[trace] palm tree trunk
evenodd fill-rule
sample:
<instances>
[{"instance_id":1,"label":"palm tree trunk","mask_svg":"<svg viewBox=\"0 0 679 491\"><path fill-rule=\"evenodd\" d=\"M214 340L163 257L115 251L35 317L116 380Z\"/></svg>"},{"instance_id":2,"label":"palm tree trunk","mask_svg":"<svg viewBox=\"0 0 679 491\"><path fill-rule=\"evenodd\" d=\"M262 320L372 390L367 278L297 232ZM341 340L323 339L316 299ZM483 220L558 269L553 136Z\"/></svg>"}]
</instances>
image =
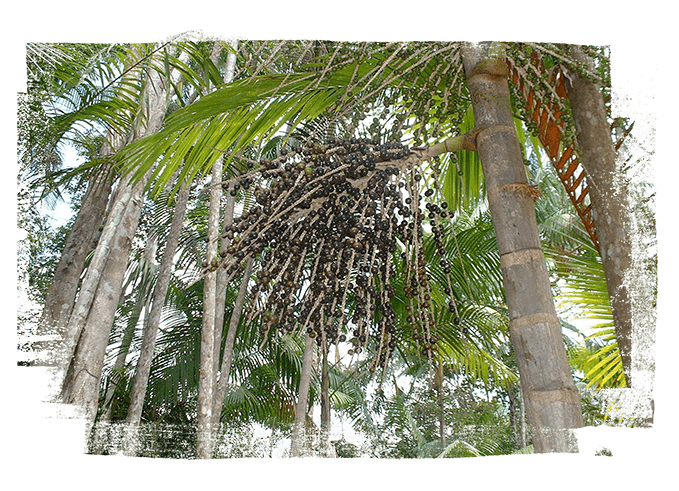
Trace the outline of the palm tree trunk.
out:
<instances>
[{"instance_id":1,"label":"palm tree trunk","mask_svg":"<svg viewBox=\"0 0 679 491\"><path fill-rule=\"evenodd\" d=\"M592 213L597 231L615 326L615 331L635 422L642 427L652 427L654 410L653 385L655 377L655 359L652 348L655 343L655 318L652 299L643 267L642 253L637 242L622 174L611 137L602 93L596 82L569 69L570 83L566 84L578 134L577 141L582 157L582 164L586 170L592 204ZM579 44L569 46L570 56L594 72L594 62Z\"/></svg>"},{"instance_id":2,"label":"palm tree trunk","mask_svg":"<svg viewBox=\"0 0 679 491\"><path fill-rule=\"evenodd\" d=\"M203 320L201 335L201 353L199 383L197 452L198 458L211 458L214 450L214 430L219 421L218 413L213 416L217 375L224 316L224 305L226 293L225 277L219 277L217 272L211 271L204 277L204 297ZM208 244L206 260L210 266L216 260L219 236L219 220L222 191L221 186L217 186L222 180L223 160L221 156L213 166L210 196L208 231ZM235 53L229 52L227 58L226 74L224 80L228 83L233 80L236 59ZM211 57L215 65L221 49L219 43L215 43ZM232 220L235 201L230 199L227 213L231 213L228 220Z\"/></svg>"},{"instance_id":3,"label":"palm tree trunk","mask_svg":"<svg viewBox=\"0 0 679 491\"><path fill-rule=\"evenodd\" d=\"M69 363L62 386L62 398L65 403L79 404L85 407L87 417L93 421L97 411L100 379L107 345L121 292L133 239L139 223L144 189L152 171L132 187L130 175L123 179L116 194L115 200L91 262L69 322L64 343L65 363ZM165 102L166 88L158 73L151 69L146 85L147 117L145 126L136 128L135 139L158 132L165 114Z\"/></svg>"},{"instance_id":4,"label":"palm tree trunk","mask_svg":"<svg viewBox=\"0 0 679 491\"><path fill-rule=\"evenodd\" d=\"M112 178L110 174L110 167L106 167L91 178L87 191L82 200L79 212L68 236L47 295L40 322L41 333L54 335L59 342L63 340L67 324L72 311L78 288L80 277L84 267L87 255L92 248L96 246L95 239L104 220L112 184ZM103 156L111 151L106 144L106 150L102 149L99 155ZM46 364L51 365L55 364L55 360L48 359Z\"/></svg>"},{"instance_id":5,"label":"palm tree trunk","mask_svg":"<svg viewBox=\"0 0 679 491\"><path fill-rule=\"evenodd\" d=\"M224 330L226 294L228 285L227 281L230 276L222 269L217 271L216 287L217 293L216 300L215 323L216 328L215 333L215 373L218 373L220 365L220 358L222 339ZM227 199L224 216L224 229L226 230L233 222L235 203L235 197L228 194ZM228 239L222 239L220 247L220 254L226 253L230 242Z\"/></svg>"},{"instance_id":6,"label":"palm tree trunk","mask_svg":"<svg viewBox=\"0 0 679 491\"><path fill-rule=\"evenodd\" d=\"M104 455L104 443L106 439L106 435L116 403L114 396L118 385L114 378L111 382L104 398L104 414L101 415L97 424L97 428L92 439L92 455ZM148 312L148 303L143 307L144 297L141 290L137 294L137 299L132 313L126 327L125 333L121 342L113 369L114 374L120 374L125 366L125 361L130 350L130 346L134 337L134 332L143 308ZM123 301L125 294L124 288L123 291L119 303Z\"/></svg>"},{"instance_id":7,"label":"palm tree trunk","mask_svg":"<svg viewBox=\"0 0 679 491\"><path fill-rule=\"evenodd\" d=\"M331 410L329 386L328 341L324 338L322 345L321 372L321 415L320 436L321 440L320 445L323 456L328 457L332 456L332 452L329 441L331 426Z\"/></svg>"},{"instance_id":8,"label":"palm tree trunk","mask_svg":"<svg viewBox=\"0 0 679 491\"><path fill-rule=\"evenodd\" d=\"M521 388L519 388L519 397L520 409L519 413L520 433L520 441L519 439L520 448L523 448L527 446L527 436L526 419L525 402Z\"/></svg>"},{"instance_id":9,"label":"palm tree trunk","mask_svg":"<svg viewBox=\"0 0 679 491\"><path fill-rule=\"evenodd\" d=\"M89 418L94 419L97 410L100 378L106 351L125 274L132 242L139 220L144 183L139 183L121 221L117 226L112 241L110 252L107 257L98 282L92 293L92 301L86 315L81 334L77 342L77 346L63 384L62 395L64 402L83 405Z\"/></svg>"},{"instance_id":10,"label":"palm tree trunk","mask_svg":"<svg viewBox=\"0 0 679 491\"><path fill-rule=\"evenodd\" d=\"M223 159L221 155L213 165L209 207L206 260L209 269L204 278L203 309L199 377L197 432L197 457L201 459L211 458L213 446L212 437L212 413L215 373L214 353L216 298L216 269L211 265L217 258L219 230L220 207L222 188L216 185L222 181L222 173Z\"/></svg>"},{"instance_id":11,"label":"palm tree trunk","mask_svg":"<svg viewBox=\"0 0 679 491\"><path fill-rule=\"evenodd\" d=\"M298 392L298 400L296 405L292 431L290 457L300 457L302 454L302 448L305 435L305 427L308 404L308 398L313 368L313 360L314 356L315 340L307 334L305 337L305 344L300 381Z\"/></svg>"},{"instance_id":12,"label":"palm tree trunk","mask_svg":"<svg viewBox=\"0 0 679 491\"><path fill-rule=\"evenodd\" d=\"M165 249L160 264L151 307L146 318L141 348L131 392L131 398L126 421L131 425L138 425L141 419L142 410L148 384L148 379L163 308L171 277L174 257L177 249L185 215L189 196L189 188L185 183L179 191L171 224L166 241Z\"/></svg>"},{"instance_id":13,"label":"palm tree trunk","mask_svg":"<svg viewBox=\"0 0 679 491\"><path fill-rule=\"evenodd\" d=\"M253 266L253 261L250 257L247 262L241 283L238 295L234 304L224 345L224 353L219 378L215 390L212 414L213 420L213 426L217 426L219 422L231 368L233 357L233 350L235 342L236 334L244 303Z\"/></svg>"},{"instance_id":14,"label":"palm tree trunk","mask_svg":"<svg viewBox=\"0 0 679 491\"><path fill-rule=\"evenodd\" d=\"M440 359L437 364L437 370L435 376L435 382L437 391L439 415L439 428L441 447L442 452L446 448L445 415L445 409L443 393L443 364Z\"/></svg>"},{"instance_id":15,"label":"palm tree trunk","mask_svg":"<svg viewBox=\"0 0 679 491\"><path fill-rule=\"evenodd\" d=\"M215 323L216 328L215 335L215 373L218 373L220 362L220 355L224 325L225 302L226 298L228 276L225 271L219 270L217 274L216 286L217 294L216 300ZM224 216L224 227L225 229L231 225L233 221L236 197L231 195L231 189L229 189ZM225 84L233 81L235 70L236 56L235 52L228 51L224 79ZM221 51L220 45L217 42L213 51L212 61L217 65L218 56ZM229 240L223 239L220 246L220 253L225 254L229 245ZM235 50L237 47L237 42L233 41L231 45Z\"/></svg>"},{"instance_id":16,"label":"palm tree trunk","mask_svg":"<svg viewBox=\"0 0 679 491\"><path fill-rule=\"evenodd\" d=\"M539 238L534 204L528 187L522 155L514 124L507 78L507 66L500 45L485 43L481 45L466 45L463 50L463 59L477 127L477 147L483 169L489 205L497 238L510 322L510 334L518 365L536 452L577 452L577 442L572 430L583 425L579 395L572 378L558 318L554 306L548 274Z\"/></svg>"}]
</instances>

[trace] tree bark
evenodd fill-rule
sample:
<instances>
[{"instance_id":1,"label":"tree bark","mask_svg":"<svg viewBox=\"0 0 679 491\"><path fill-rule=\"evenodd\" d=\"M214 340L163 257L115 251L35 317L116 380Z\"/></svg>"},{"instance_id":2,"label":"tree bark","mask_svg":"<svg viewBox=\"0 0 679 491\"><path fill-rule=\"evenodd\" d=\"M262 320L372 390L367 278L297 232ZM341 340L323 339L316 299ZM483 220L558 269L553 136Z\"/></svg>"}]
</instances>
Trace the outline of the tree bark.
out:
<instances>
[{"instance_id":1,"label":"tree bark","mask_svg":"<svg viewBox=\"0 0 679 491\"><path fill-rule=\"evenodd\" d=\"M237 330L243 307L253 266L253 261L250 257L247 262L241 283L238 295L233 307L224 347L224 353L219 378L215 388L212 417L213 415L213 426L217 426L219 422L231 368L233 357L233 351Z\"/></svg>"},{"instance_id":2,"label":"tree bark","mask_svg":"<svg viewBox=\"0 0 679 491\"><path fill-rule=\"evenodd\" d=\"M215 373L218 373L220 365L220 356L225 318L226 296L228 284L227 282L229 275L222 269L217 270L216 287L216 299L215 322L216 329L215 334ZM235 197L228 194L227 199L224 216L224 229L226 230L233 222L235 203ZM228 239L222 239L220 246L220 254L226 253L230 242Z\"/></svg>"},{"instance_id":3,"label":"tree bark","mask_svg":"<svg viewBox=\"0 0 679 491\"><path fill-rule=\"evenodd\" d=\"M86 275L75 307L70 319L64 342L65 362L69 363L62 387L62 401L84 406L88 419L94 420L97 411L100 379L106 350L122 287L133 239L137 229L142 206L144 188L150 176L150 172L133 187L130 176L125 177L120 184L115 200ZM151 69L146 83L144 112L147 117L144 125L135 129L134 135L135 139L158 132L165 114L165 102L166 88L158 73Z\"/></svg>"},{"instance_id":4,"label":"tree bark","mask_svg":"<svg viewBox=\"0 0 679 491\"><path fill-rule=\"evenodd\" d=\"M328 344L326 339L324 339L322 345L321 370L321 413L320 436L320 445L323 456L328 457L332 456L332 451L329 440L331 428L331 408L329 386L329 372L328 349Z\"/></svg>"},{"instance_id":5,"label":"tree bark","mask_svg":"<svg viewBox=\"0 0 679 491\"><path fill-rule=\"evenodd\" d=\"M305 435L305 427L308 404L308 398L313 368L313 360L314 356L315 340L307 334L305 337L305 347L303 357L302 367L298 392L298 400L296 404L292 432L290 453L290 457L298 457L302 456L302 448Z\"/></svg>"},{"instance_id":6,"label":"tree bark","mask_svg":"<svg viewBox=\"0 0 679 491\"><path fill-rule=\"evenodd\" d=\"M615 331L628 390L628 394L635 423L642 427L652 427L654 414L653 387L655 376L655 357L653 349L655 342L655 315L647 278L643 266L642 254L635 234L623 177L612 140L602 93L597 83L573 70L566 69L570 83L566 84L577 131L577 142L587 176L594 220L601 252L615 326ZM594 72L594 61L578 44L569 46L570 56Z\"/></svg>"},{"instance_id":7,"label":"tree bark","mask_svg":"<svg viewBox=\"0 0 679 491\"><path fill-rule=\"evenodd\" d=\"M197 440L196 447L198 459L206 459L211 458L214 444L212 430L212 413L215 373L214 353L216 298L216 270L212 267L212 263L217 260L219 232L220 205L222 191L221 186L215 185L220 183L222 179L222 171L223 159L221 155L213 165L209 207L206 261L209 269L204 278L203 311L201 333L197 429Z\"/></svg>"},{"instance_id":8,"label":"tree bark","mask_svg":"<svg viewBox=\"0 0 679 491\"><path fill-rule=\"evenodd\" d=\"M439 433L442 452L446 447L446 435L445 410L443 388L443 364L441 360L439 360L436 367L435 382L437 392L439 415Z\"/></svg>"},{"instance_id":9,"label":"tree bark","mask_svg":"<svg viewBox=\"0 0 679 491\"><path fill-rule=\"evenodd\" d=\"M116 403L115 394L118 384L114 378L109 378L110 382L108 389L104 398L104 413L99 418L96 430L92 439L92 455L104 455L104 444L106 439L106 435ZM125 333L121 342L115 362L113 365L113 373L122 373L134 336L134 332L141 316L141 311L145 308L148 313L148 303L144 306L144 297L139 290L134 308L126 327ZM119 303L123 301L125 294L123 290Z\"/></svg>"},{"instance_id":10,"label":"tree bark","mask_svg":"<svg viewBox=\"0 0 679 491\"><path fill-rule=\"evenodd\" d=\"M144 182L140 182L135 190L133 198L128 205L112 239L111 249L92 295L93 299L86 315L85 322L70 366L63 385L63 402L84 405L89 419L93 420L97 411L100 379L106 351L129 258L132 242L139 220Z\"/></svg>"},{"instance_id":11,"label":"tree bark","mask_svg":"<svg viewBox=\"0 0 679 491\"><path fill-rule=\"evenodd\" d=\"M137 455L138 437L138 429L141 419L144 402L148 386L149 376L163 309L172 273L174 258L177 249L186 211L189 195L189 187L184 183L178 193L173 216L165 247L159 268L150 308L145 319L140 353L131 390L130 403L126 419L128 426L125 430L124 454L132 456Z\"/></svg>"},{"instance_id":12,"label":"tree bark","mask_svg":"<svg viewBox=\"0 0 679 491\"><path fill-rule=\"evenodd\" d=\"M510 335L515 352L536 452L577 452L577 442L572 430L583 425L579 395L572 378L558 318L554 306L548 274L539 238L534 203L529 193L521 191L528 188L520 146L515 129L507 80L507 66L500 45L484 43L480 45L466 45L463 50L463 59L477 127L477 147L483 169L489 205L497 238L510 322Z\"/></svg>"},{"instance_id":13,"label":"tree bark","mask_svg":"<svg viewBox=\"0 0 679 491\"><path fill-rule=\"evenodd\" d=\"M519 386L519 397L520 409L519 413L520 435L520 441L519 439L520 448L523 448L527 446L527 438L526 417L525 402L521 388Z\"/></svg>"},{"instance_id":14,"label":"tree bark","mask_svg":"<svg viewBox=\"0 0 679 491\"><path fill-rule=\"evenodd\" d=\"M216 329L215 334L215 373L218 373L220 362L220 355L225 316L225 303L226 297L228 276L225 271L220 269L217 273L216 287L217 293L216 301L215 322ZM236 197L230 195L230 189L227 198L226 207L224 215L224 227L225 229L231 225L233 221ZM235 70L236 56L234 52L229 51L227 55L227 60L225 70L224 83L230 83L233 81ZM226 253L229 245L229 240L223 239L220 246L220 253ZM216 66L217 64L218 56L221 51L214 48L212 59ZM235 41L230 45L234 48L237 48L237 43Z\"/></svg>"},{"instance_id":15,"label":"tree bark","mask_svg":"<svg viewBox=\"0 0 679 491\"><path fill-rule=\"evenodd\" d=\"M113 180L108 166L91 178L87 191L82 200L79 212L68 236L47 295L40 322L41 332L50 335L54 335L59 342L63 340L70 315L72 311L80 279L87 255L93 247L98 231L104 220L105 215ZM100 156L105 156L111 151L107 144L106 149L102 149ZM47 365L56 365L56 360L47 359Z\"/></svg>"},{"instance_id":16,"label":"tree bark","mask_svg":"<svg viewBox=\"0 0 679 491\"><path fill-rule=\"evenodd\" d=\"M197 452L197 458L211 458L214 450L214 430L219 422L219 415L214 413L217 372L224 317L224 306L226 291L225 278L218 279L218 272L210 271L204 279L204 297L203 320L201 335L201 351L199 383ZM208 265L217 260L217 253L219 237L219 224L222 190L221 185L223 169L223 156L213 165L210 195L208 233L208 243L206 258ZM229 84L233 79L236 59L235 54L229 51L224 81ZM210 59L216 62L222 47L216 42ZM236 201L230 200L230 220L233 220L233 207Z\"/></svg>"}]
</instances>

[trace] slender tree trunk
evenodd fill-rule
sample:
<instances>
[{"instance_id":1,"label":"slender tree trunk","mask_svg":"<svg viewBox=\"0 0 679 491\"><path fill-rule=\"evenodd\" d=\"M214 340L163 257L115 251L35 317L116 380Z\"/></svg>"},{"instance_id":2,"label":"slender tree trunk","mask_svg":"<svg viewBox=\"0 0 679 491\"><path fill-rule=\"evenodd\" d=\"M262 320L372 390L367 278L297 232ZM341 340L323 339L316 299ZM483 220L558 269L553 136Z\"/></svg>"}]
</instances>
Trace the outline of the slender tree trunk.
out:
<instances>
[{"instance_id":1,"label":"slender tree trunk","mask_svg":"<svg viewBox=\"0 0 679 491\"><path fill-rule=\"evenodd\" d=\"M217 294L216 300L215 321L216 330L215 333L215 374L219 368L222 339L224 328L224 318L228 276L225 271L220 269L217 274L216 286ZM224 216L224 228L229 227L233 221L236 197L231 195L231 189L229 189ZM236 56L234 52L229 51L227 55L227 59L224 79L225 83L232 83L235 71ZM226 253L229 245L229 241L225 239L221 240L220 253ZM221 50L213 49L213 62L217 63L218 56ZM233 48L237 48L237 43L234 41L231 45Z\"/></svg>"},{"instance_id":2,"label":"slender tree trunk","mask_svg":"<svg viewBox=\"0 0 679 491\"><path fill-rule=\"evenodd\" d=\"M226 291L225 279L219 277L217 272L210 271L204 279L204 297L203 320L201 335L201 354L199 384L197 452L198 458L211 458L214 450L214 433L219 421L219 414L214 414L217 373L224 317L224 307ZM216 185L222 182L223 160L221 156L212 168L212 187L210 193L208 241L206 260L210 266L217 258L219 234L219 219L221 204L222 187ZM225 80L229 84L233 79L236 59L234 53L228 52ZM216 42L211 58L216 63L222 47ZM236 201L230 200L229 205L229 221L233 220L233 207ZM223 245L222 250L227 250Z\"/></svg>"},{"instance_id":3,"label":"slender tree trunk","mask_svg":"<svg viewBox=\"0 0 679 491\"><path fill-rule=\"evenodd\" d=\"M313 413L314 409L312 406L304 418L304 427L302 430L302 447L299 452L299 457L304 459L305 458L314 456L314 420Z\"/></svg>"},{"instance_id":4,"label":"slender tree trunk","mask_svg":"<svg viewBox=\"0 0 679 491\"><path fill-rule=\"evenodd\" d=\"M85 323L63 386L63 398L65 403L81 404L85 407L88 418L93 420L97 410L100 378L106 351L125 274L132 242L139 220L144 183L140 183L133 199L129 204L121 221L116 228L116 235L113 239L111 248L93 295L93 301L85 319Z\"/></svg>"},{"instance_id":5,"label":"slender tree trunk","mask_svg":"<svg viewBox=\"0 0 679 491\"><path fill-rule=\"evenodd\" d=\"M143 335L141 348L131 392L131 398L126 421L131 425L137 426L140 421L147 388L149 375L163 308L172 273L174 257L177 249L185 215L189 196L189 187L185 184L181 187L176 201L175 208L162 259L160 264L151 307L146 319Z\"/></svg>"},{"instance_id":6,"label":"slender tree trunk","mask_svg":"<svg viewBox=\"0 0 679 491\"><path fill-rule=\"evenodd\" d=\"M519 412L519 423L521 426L521 439L518 441L522 448L528 445L528 432L526 426L526 403L523 397L523 391L519 386L519 405L520 403Z\"/></svg>"},{"instance_id":7,"label":"slender tree trunk","mask_svg":"<svg viewBox=\"0 0 679 491\"><path fill-rule=\"evenodd\" d=\"M516 397L512 388L508 388L507 392L509 397L509 407L510 419L516 447L519 447L519 431L517 410Z\"/></svg>"},{"instance_id":8,"label":"slender tree trunk","mask_svg":"<svg viewBox=\"0 0 679 491\"><path fill-rule=\"evenodd\" d=\"M238 295L234 304L225 341L224 352L219 378L215 389L213 407L213 425L217 426L219 422L233 359L233 353L238 325L241 316L253 266L253 261L250 257L246 264Z\"/></svg>"},{"instance_id":9,"label":"slender tree trunk","mask_svg":"<svg viewBox=\"0 0 679 491\"><path fill-rule=\"evenodd\" d=\"M220 365L220 357L225 318L226 297L228 284L227 281L229 275L222 269L217 271L216 288L217 292L216 297L215 324L216 328L215 333L215 373L218 373ZM224 229L228 228L233 222L235 203L235 197L228 194L227 199L224 216ZM226 253L230 243L229 239L222 239L220 246L220 254Z\"/></svg>"},{"instance_id":10,"label":"slender tree trunk","mask_svg":"<svg viewBox=\"0 0 679 491\"><path fill-rule=\"evenodd\" d=\"M106 435L117 400L114 399L115 392L119 385L114 378L110 378L111 382L104 398L104 413L99 418L92 442L92 455L104 455L104 444L106 439ZM121 374L125 365L125 361L130 350L130 346L134 337L134 332L141 316L141 312L144 307L144 297L139 290L134 308L126 327L124 336L120 344L120 348L113 367L113 373ZM123 293L118 303L122 302L125 296L123 288ZM148 303L145 310L148 312Z\"/></svg>"},{"instance_id":11,"label":"slender tree trunk","mask_svg":"<svg viewBox=\"0 0 679 491\"><path fill-rule=\"evenodd\" d=\"M313 360L314 356L315 340L308 335L305 335L305 344L300 381L298 392L298 400L295 407L295 413L292 432L291 442L290 457L298 457L302 456L302 449L304 442L305 435L306 417L308 405L308 398L313 368Z\"/></svg>"},{"instance_id":12,"label":"slender tree trunk","mask_svg":"<svg viewBox=\"0 0 679 491\"><path fill-rule=\"evenodd\" d=\"M320 428L321 450L324 457L332 457L332 450L329 441L331 426L331 410L329 386L329 375L328 348L327 339L324 339L322 345L321 370L321 423Z\"/></svg>"},{"instance_id":13,"label":"slender tree trunk","mask_svg":"<svg viewBox=\"0 0 679 491\"><path fill-rule=\"evenodd\" d=\"M592 204L592 213L597 231L615 326L615 330L633 415L637 426L652 427L654 410L653 387L655 376L655 356L652 348L655 343L655 318L652 299L643 265L642 254L635 234L623 177L612 140L602 93L597 83L574 71L568 70L570 81L567 86L577 133L577 143L582 156L582 164L586 170ZM570 56L594 72L594 63L591 57L584 52L581 45L569 46Z\"/></svg>"},{"instance_id":14,"label":"slender tree trunk","mask_svg":"<svg viewBox=\"0 0 679 491\"><path fill-rule=\"evenodd\" d=\"M439 360L437 364L437 370L435 376L435 381L437 392L439 411L439 429L441 446L441 450L446 449L446 434L445 430L446 426L445 421L445 409L443 393L443 363Z\"/></svg>"},{"instance_id":15,"label":"slender tree trunk","mask_svg":"<svg viewBox=\"0 0 679 491\"><path fill-rule=\"evenodd\" d=\"M75 299L81 274L84 268L85 261L88 253L97 244L93 244L104 219L112 185L112 179L110 168L106 167L94 176L90 181L88 189L82 200L79 212L68 236L47 295L40 323L41 334L53 335L57 342L62 342ZM46 360L46 365L58 365L57 360L51 359L53 355ZM103 148L99 155L109 154L108 144L105 151ZM45 348L52 348L51 344Z\"/></svg>"},{"instance_id":16,"label":"slender tree trunk","mask_svg":"<svg viewBox=\"0 0 679 491\"><path fill-rule=\"evenodd\" d=\"M124 178L120 185L113 205L86 275L75 307L70 319L64 343L65 363L69 363L62 387L62 398L65 403L79 404L85 407L87 417L92 421L96 415L101 374L107 345L122 287L133 239L137 229L142 206L144 188L150 176L150 172L133 187L130 182L131 176ZM157 132L162 123L165 112L165 87L158 73L150 70L146 86L146 125L135 130L135 139Z\"/></svg>"},{"instance_id":17,"label":"slender tree trunk","mask_svg":"<svg viewBox=\"0 0 679 491\"><path fill-rule=\"evenodd\" d=\"M213 165L209 207L208 228L206 259L209 269L204 278L203 308L199 378L197 432L197 457L201 459L211 458L213 449L212 414L215 374L214 352L216 297L216 271L211 264L217 259L219 232L220 205L222 190L221 186L216 186L222 181L222 171L223 159L221 155Z\"/></svg>"},{"instance_id":18,"label":"slender tree trunk","mask_svg":"<svg viewBox=\"0 0 679 491\"><path fill-rule=\"evenodd\" d=\"M536 453L577 451L577 442L572 430L583 425L579 395L571 375L559 321L554 307L548 274L539 238L534 204L529 192L520 146L515 129L507 80L507 69L503 51L497 48L501 45L485 43L481 45L466 45L463 51L464 64L477 127L480 131L477 136L477 148L483 168L489 205L497 238L510 322L510 334L517 361Z\"/></svg>"}]
</instances>

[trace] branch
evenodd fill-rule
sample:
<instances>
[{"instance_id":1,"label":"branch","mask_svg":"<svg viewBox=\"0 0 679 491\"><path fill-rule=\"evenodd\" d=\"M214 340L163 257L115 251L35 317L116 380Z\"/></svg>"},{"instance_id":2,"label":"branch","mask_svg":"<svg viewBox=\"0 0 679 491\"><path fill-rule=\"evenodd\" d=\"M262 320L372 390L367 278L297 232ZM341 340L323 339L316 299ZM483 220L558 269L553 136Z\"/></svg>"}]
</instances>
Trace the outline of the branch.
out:
<instances>
[{"instance_id":1,"label":"branch","mask_svg":"<svg viewBox=\"0 0 679 491\"><path fill-rule=\"evenodd\" d=\"M376 168L396 167L405 168L445 153L454 152L462 150L477 151L476 138L479 132L486 128L480 127L472 130L462 135L455 136L444 141L430 146L420 147L413 147L407 157L396 160L381 161L376 163ZM253 176L261 172L256 169L245 174L213 184L204 187L200 192L206 192L213 187L220 186L237 182L244 178ZM242 156L240 152L234 154L228 151L208 146L208 148L220 152L226 156L238 158L256 164L260 163ZM290 157L290 153L270 161L273 163L284 160ZM355 185L368 181L367 177L357 180L351 180ZM282 169L273 168L268 170L273 173L278 172L283 172ZM347 166L345 166L334 170L336 172ZM328 152L333 152L335 149L329 149Z\"/></svg>"},{"instance_id":2,"label":"branch","mask_svg":"<svg viewBox=\"0 0 679 491\"><path fill-rule=\"evenodd\" d=\"M476 128L464 134L456 136L437 144L427 147L412 147L410 156L398 162L413 163L430 159L443 153L454 152L462 150L477 151L476 140L478 133L484 128Z\"/></svg>"}]
</instances>

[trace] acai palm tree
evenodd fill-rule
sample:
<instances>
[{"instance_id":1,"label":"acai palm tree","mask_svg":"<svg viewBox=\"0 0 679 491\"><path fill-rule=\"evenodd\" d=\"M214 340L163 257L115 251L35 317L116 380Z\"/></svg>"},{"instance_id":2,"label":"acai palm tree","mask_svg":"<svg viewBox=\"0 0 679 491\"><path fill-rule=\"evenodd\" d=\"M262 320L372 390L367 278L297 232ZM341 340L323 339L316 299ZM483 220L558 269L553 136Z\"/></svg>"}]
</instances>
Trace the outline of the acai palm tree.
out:
<instances>
[{"instance_id":1,"label":"acai palm tree","mask_svg":"<svg viewBox=\"0 0 679 491\"><path fill-rule=\"evenodd\" d=\"M292 429L291 456L300 455L307 411L318 393L327 430L333 390L328 348L347 350L353 367L368 380L385 380L392 359L410 363L418 357L441 379L444 365L463 366L485 379L509 385L517 378L499 359L498 345L512 346L535 452L575 452L574 430L583 425L580 397L572 376L538 225L541 194L527 163L526 148L544 152L572 205L569 213L581 222L582 241L602 258L622 370L629 384L631 309L623 278L630 261L628 202L615 161L606 100L610 81L607 49L532 43L354 43L318 41L242 42L237 43L174 41L161 45L122 47L98 97L63 115L67 122L95 123L106 143L97 157L66 177L97 168L82 207L97 197L102 204L101 231L81 281L68 300L53 300L64 280L56 274L44 316L55 302L70 316L63 326L63 401L86 406L92 421L99 410L101 377L128 264L144 202L163 196L176 212L152 299L149 291L141 353L129 421L139 423L145 399L159 397L152 353L170 339L159 320L183 294L200 291L201 301L178 316L186 321L199 317L202 328L172 335L194 349L171 360L161 347L164 370L176 363L189 363L194 369L181 375L194 399L197 457L212 458L219 428L238 389L258 400L257 389L243 390L262 366L279 366L266 359L244 371L235 356L257 347L269 356L281 356L276 347L296 339L300 365L287 374L279 374L271 400ZM473 215L491 216L493 229L465 236L476 248L494 243L494 249L466 250L461 226L482 226ZM116 184L112 196L98 182ZM97 57L95 62L108 67L109 58ZM292 400L288 391L291 381L297 394ZM441 445L446 440L441 416Z\"/></svg>"}]
</instances>

